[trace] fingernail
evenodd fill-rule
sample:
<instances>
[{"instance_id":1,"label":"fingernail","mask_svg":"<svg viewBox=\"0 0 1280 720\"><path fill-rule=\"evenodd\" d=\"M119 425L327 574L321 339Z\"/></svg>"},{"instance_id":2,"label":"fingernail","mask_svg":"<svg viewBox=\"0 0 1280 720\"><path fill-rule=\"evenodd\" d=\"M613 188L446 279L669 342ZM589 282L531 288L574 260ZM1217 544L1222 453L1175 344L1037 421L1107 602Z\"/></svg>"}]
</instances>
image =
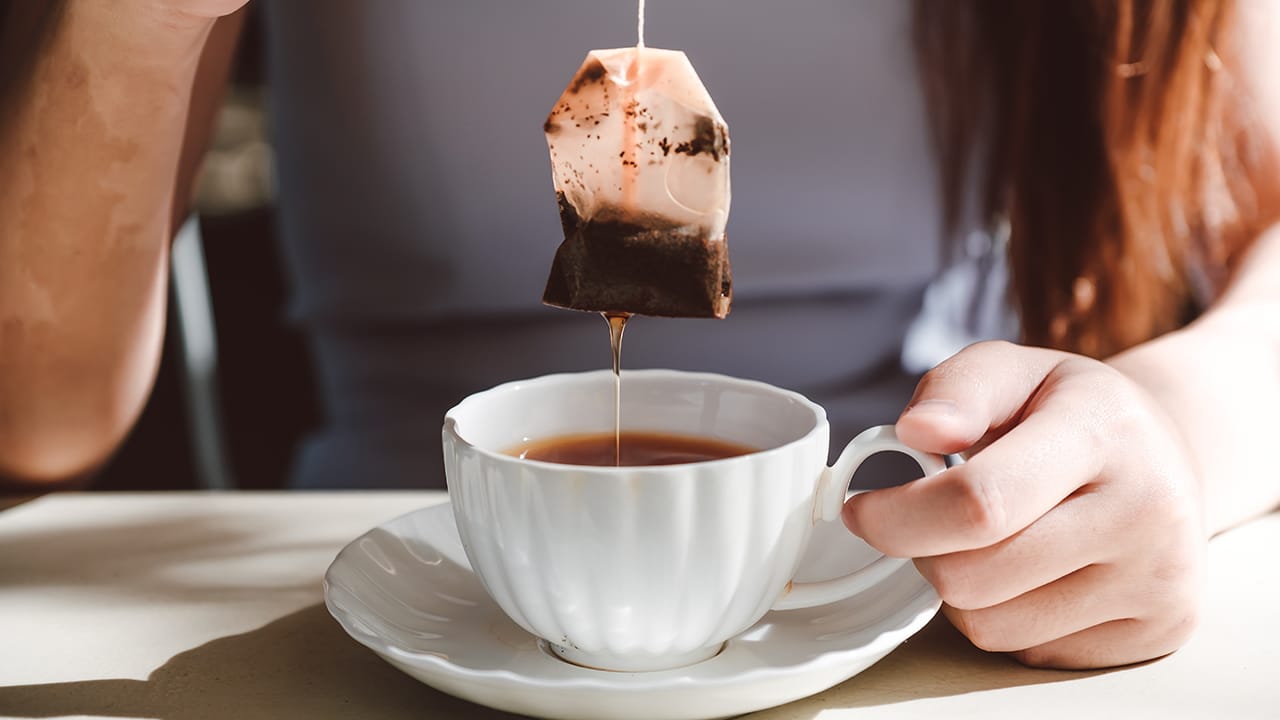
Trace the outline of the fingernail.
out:
<instances>
[{"instance_id":1,"label":"fingernail","mask_svg":"<svg viewBox=\"0 0 1280 720\"><path fill-rule=\"evenodd\" d=\"M903 415L912 414L928 414L940 416L953 416L958 414L958 407L953 401L944 399L931 398L914 403L905 409Z\"/></svg>"}]
</instances>

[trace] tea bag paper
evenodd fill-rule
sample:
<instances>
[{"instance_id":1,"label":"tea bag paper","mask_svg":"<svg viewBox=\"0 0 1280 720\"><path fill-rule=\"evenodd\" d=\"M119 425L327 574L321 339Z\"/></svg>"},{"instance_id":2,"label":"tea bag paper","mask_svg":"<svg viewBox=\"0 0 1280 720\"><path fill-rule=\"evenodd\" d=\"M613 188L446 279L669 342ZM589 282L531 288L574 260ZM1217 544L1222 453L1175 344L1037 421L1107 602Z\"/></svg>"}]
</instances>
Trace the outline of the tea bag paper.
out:
<instances>
[{"instance_id":1,"label":"tea bag paper","mask_svg":"<svg viewBox=\"0 0 1280 720\"><path fill-rule=\"evenodd\" d=\"M543 301L550 305L580 310L680 317L724 317L729 312L732 290L725 230L730 205L729 138L725 123L684 52L634 47L591 51L557 103L545 124L564 237L553 262Z\"/></svg>"}]
</instances>

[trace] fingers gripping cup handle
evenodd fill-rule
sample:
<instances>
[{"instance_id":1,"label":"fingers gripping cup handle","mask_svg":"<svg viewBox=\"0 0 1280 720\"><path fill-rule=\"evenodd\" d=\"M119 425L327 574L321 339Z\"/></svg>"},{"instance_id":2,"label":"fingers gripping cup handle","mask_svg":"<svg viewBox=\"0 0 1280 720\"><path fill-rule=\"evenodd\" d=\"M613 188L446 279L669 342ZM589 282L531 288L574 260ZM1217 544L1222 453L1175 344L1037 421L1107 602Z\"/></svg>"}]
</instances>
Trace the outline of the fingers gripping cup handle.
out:
<instances>
[{"instance_id":1,"label":"fingers gripping cup handle","mask_svg":"<svg viewBox=\"0 0 1280 720\"><path fill-rule=\"evenodd\" d=\"M837 520L847 497L847 490L854 474L864 461L873 455L882 452L896 452L904 454L913 459L926 476L938 474L946 469L945 459L940 455L918 451L903 444L898 438L893 425L883 425L870 428L862 432L847 445L834 465L825 471L816 497L815 520L828 521Z\"/></svg>"},{"instance_id":2,"label":"fingers gripping cup handle","mask_svg":"<svg viewBox=\"0 0 1280 720\"><path fill-rule=\"evenodd\" d=\"M899 441L893 426L885 425L870 428L855 437L844 449L834 466L825 469L817 490L814 517L815 522L836 520L846 499L848 485L859 466L873 454L886 451L898 452L910 456L927 476L940 473L946 469L944 458L939 455L921 452L906 446ZM881 556L877 560L849 574L826 581L789 584L787 590L773 606L774 610L783 610L809 607L837 601L854 595L880 582L906 563L909 559Z\"/></svg>"}]
</instances>

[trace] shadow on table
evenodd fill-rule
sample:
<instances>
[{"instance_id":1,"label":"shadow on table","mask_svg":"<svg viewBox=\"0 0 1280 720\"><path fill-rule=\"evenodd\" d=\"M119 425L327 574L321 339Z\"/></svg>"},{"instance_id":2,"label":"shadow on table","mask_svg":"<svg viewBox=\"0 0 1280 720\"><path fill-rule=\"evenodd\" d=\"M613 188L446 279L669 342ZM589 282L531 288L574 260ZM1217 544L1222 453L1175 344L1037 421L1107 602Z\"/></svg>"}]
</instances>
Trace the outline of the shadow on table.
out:
<instances>
[{"instance_id":1,"label":"shadow on table","mask_svg":"<svg viewBox=\"0 0 1280 720\"><path fill-rule=\"evenodd\" d=\"M328 717L426 718L433 717L484 720L499 720L519 717L483 708L434 690L398 671L346 636L320 603L287 615L253 631L217 639L173 657L144 680L116 679L0 687L0 714L24 718L41 718L74 715L156 718L162 720L265 720L299 718L317 720Z\"/></svg>"},{"instance_id":2,"label":"shadow on table","mask_svg":"<svg viewBox=\"0 0 1280 720\"><path fill-rule=\"evenodd\" d=\"M1014 687L1070 681L1092 677L1117 670L1069 671L1035 669L1021 665L1007 655L982 651L974 647L940 613L921 631L876 665L833 689L782 707L750 715L751 720L769 720L773 718L796 720L818 717L825 711L879 706Z\"/></svg>"},{"instance_id":3,"label":"shadow on table","mask_svg":"<svg viewBox=\"0 0 1280 720\"><path fill-rule=\"evenodd\" d=\"M156 517L135 517L99 522L87 521L77 527L29 528L3 535L0 557L0 586L6 589L56 587L61 592L74 591L89 592L106 602L113 596L138 594L150 598L189 598L196 592L203 601L256 600L263 590L313 592L319 584L314 577L284 582L277 574L262 573L248 581L226 582L222 573L208 570L223 562L242 560L247 553L287 560L299 559L333 544L326 538L310 541L293 540L274 542L263 538L262 522L249 511L238 517L209 517L188 509Z\"/></svg>"},{"instance_id":4,"label":"shadow on table","mask_svg":"<svg viewBox=\"0 0 1280 720\"><path fill-rule=\"evenodd\" d=\"M448 718L462 720L501 720L519 717L484 708L434 690L398 671L347 637L321 604L312 605L249 632L218 639L173 657L144 680L118 679L0 687L0 714L22 718L42 718L73 715L156 718L162 720L212 720L233 717L243 720L343 717L412 718ZM888 705L916 700L1091 677L1101 672L1069 672L1028 669L1003 656L976 650L940 616L917 635L878 664L845 683L819 695L749 716L752 720L816 718L827 710Z\"/></svg>"}]
</instances>

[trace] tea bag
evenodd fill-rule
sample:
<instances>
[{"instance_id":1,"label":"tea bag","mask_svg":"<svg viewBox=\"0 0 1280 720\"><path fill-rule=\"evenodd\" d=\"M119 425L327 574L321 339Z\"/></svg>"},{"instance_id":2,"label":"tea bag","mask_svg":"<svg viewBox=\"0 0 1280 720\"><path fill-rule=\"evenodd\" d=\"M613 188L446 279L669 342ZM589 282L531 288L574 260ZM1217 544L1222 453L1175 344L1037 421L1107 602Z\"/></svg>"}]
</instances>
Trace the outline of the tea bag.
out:
<instances>
[{"instance_id":1,"label":"tea bag","mask_svg":"<svg viewBox=\"0 0 1280 720\"><path fill-rule=\"evenodd\" d=\"M729 139L725 123L684 52L641 47L591 51L550 114L544 127L549 147L564 239L557 251L543 297L545 304L577 310L679 317L724 317L729 313L732 291L725 227L730 206Z\"/></svg>"}]
</instances>

